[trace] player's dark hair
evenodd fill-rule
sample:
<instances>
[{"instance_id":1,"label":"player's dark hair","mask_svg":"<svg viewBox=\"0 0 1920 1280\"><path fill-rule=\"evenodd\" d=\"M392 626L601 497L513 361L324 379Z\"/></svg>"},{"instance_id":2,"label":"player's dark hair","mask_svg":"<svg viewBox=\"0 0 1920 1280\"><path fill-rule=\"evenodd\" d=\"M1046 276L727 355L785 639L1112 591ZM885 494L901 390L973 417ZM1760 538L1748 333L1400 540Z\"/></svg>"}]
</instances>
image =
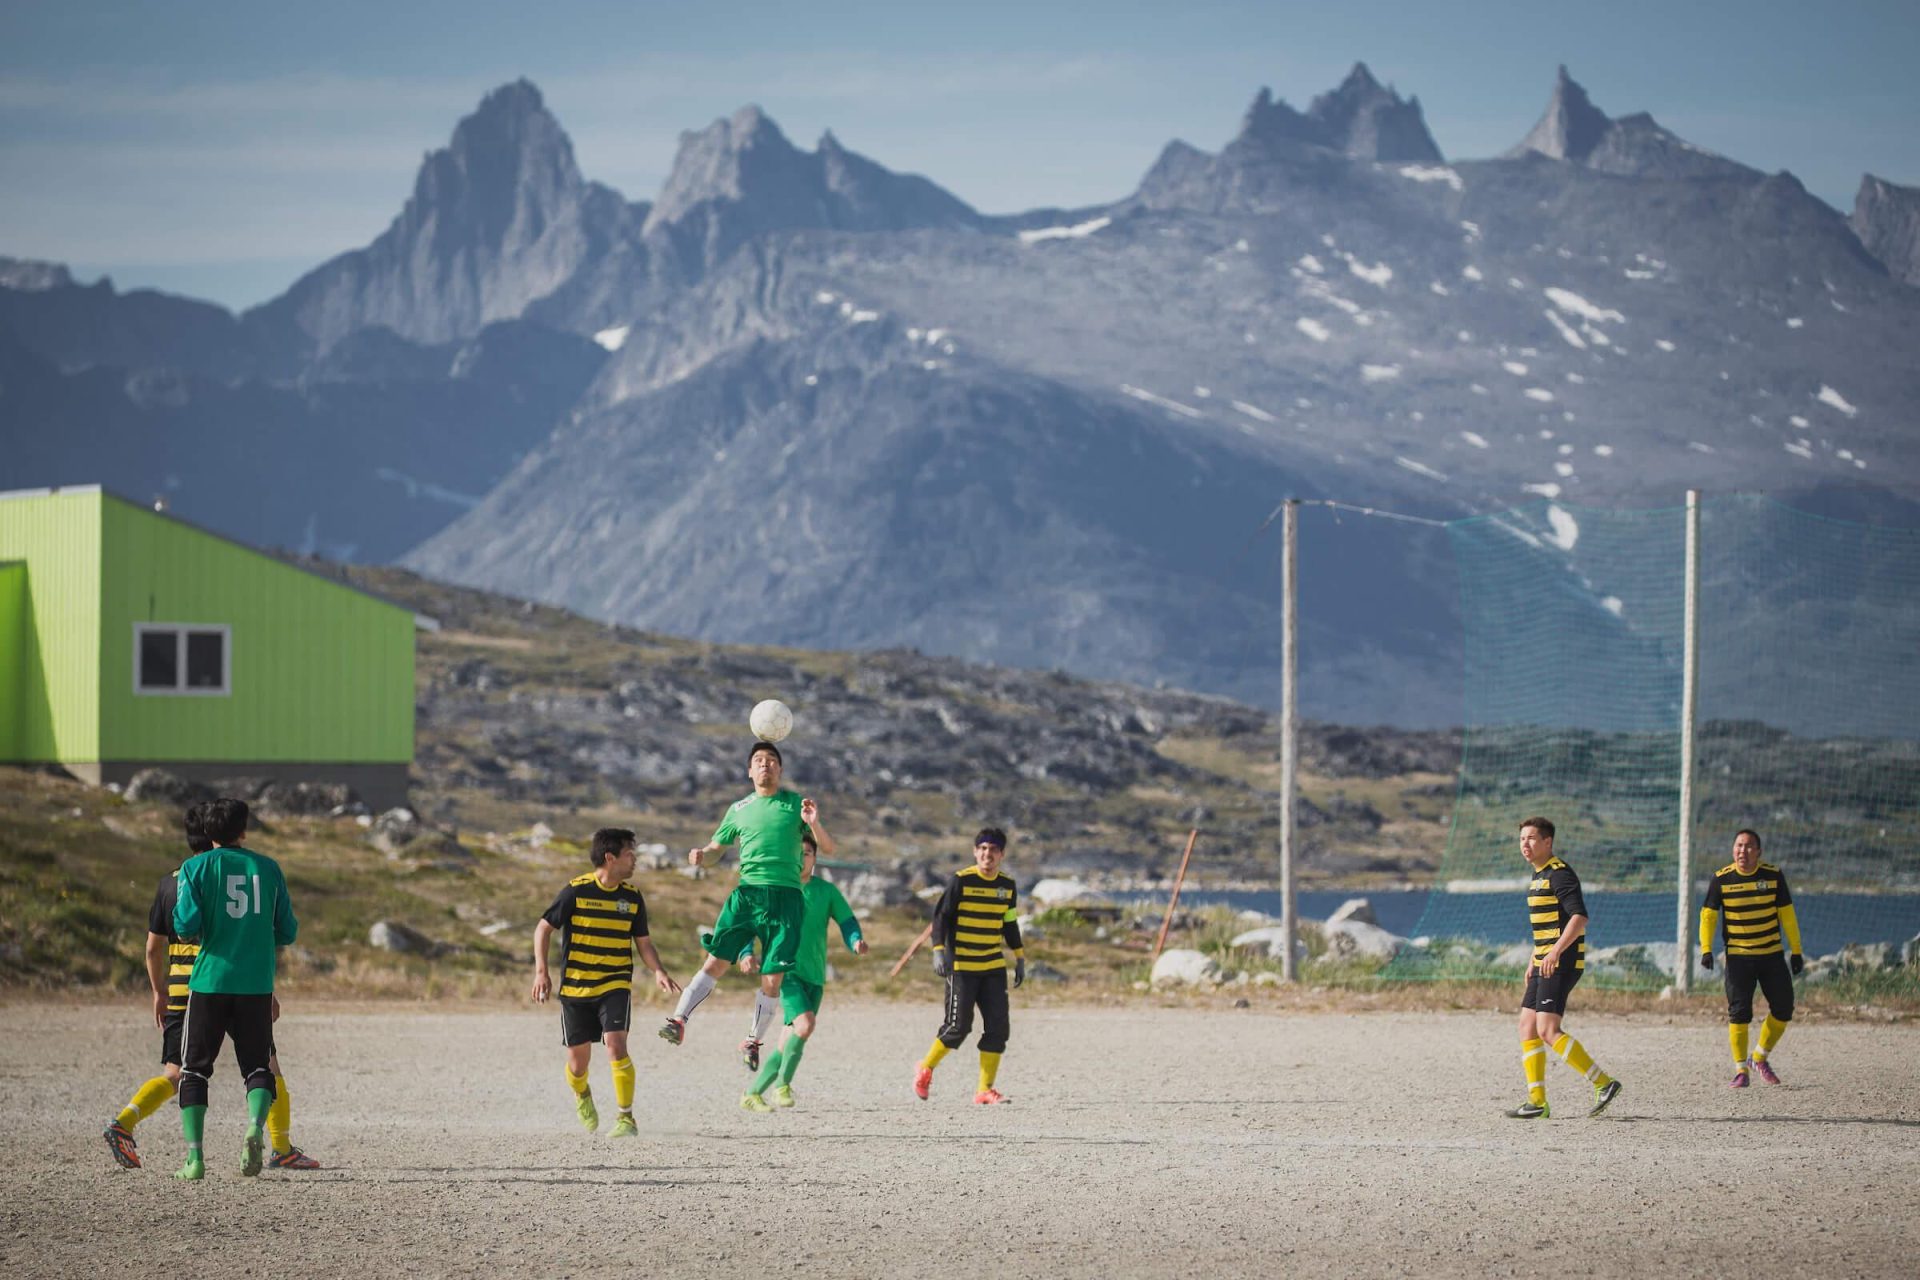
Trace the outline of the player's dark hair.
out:
<instances>
[{"instance_id":1,"label":"player's dark hair","mask_svg":"<svg viewBox=\"0 0 1920 1280\"><path fill-rule=\"evenodd\" d=\"M1744 828L1736 832L1735 841L1736 844L1740 836L1747 836L1751 838L1756 847L1764 848L1763 843L1761 838L1757 832L1751 829Z\"/></svg>"},{"instance_id":2,"label":"player's dark hair","mask_svg":"<svg viewBox=\"0 0 1920 1280\"><path fill-rule=\"evenodd\" d=\"M806 849L811 850L817 855L818 851L818 847L817 840L810 831L803 830L801 834L801 842Z\"/></svg>"},{"instance_id":3,"label":"player's dark hair","mask_svg":"<svg viewBox=\"0 0 1920 1280\"><path fill-rule=\"evenodd\" d=\"M205 803L202 809L202 831L212 845L234 845L246 835L251 811L244 801L229 797L222 797Z\"/></svg>"},{"instance_id":4,"label":"player's dark hair","mask_svg":"<svg viewBox=\"0 0 1920 1280\"><path fill-rule=\"evenodd\" d=\"M1006 833L998 827L987 827L981 829L975 836L974 845L987 844L994 845L1004 850L1007 843Z\"/></svg>"},{"instance_id":5,"label":"player's dark hair","mask_svg":"<svg viewBox=\"0 0 1920 1280\"><path fill-rule=\"evenodd\" d=\"M207 838L204 828L204 813L206 802L196 802L186 808L183 817L183 826L186 842L191 852L195 854L204 853L213 847L213 842Z\"/></svg>"},{"instance_id":6,"label":"player's dark hair","mask_svg":"<svg viewBox=\"0 0 1920 1280\"><path fill-rule=\"evenodd\" d=\"M636 835L632 830L615 828L603 828L596 831L591 840L590 859L594 867L600 868L611 858L619 855L625 848L636 843Z\"/></svg>"},{"instance_id":7,"label":"player's dark hair","mask_svg":"<svg viewBox=\"0 0 1920 1280\"><path fill-rule=\"evenodd\" d=\"M770 753L784 768L784 760L778 747L774 743L762 740L755 743L749 752L749 761L750 765L754 756L762 752Z\"/></svg>"},{"instance_id":8,"label":"player's dark hair","mask_svg":"<svg viewBox=\"0 0 1920 1280\"><path fill-rule=\"evenodd\" d=\"M1534 828L1539 835L1551 840L1555 837L1555 827L1551 820L1544 817L1535 816L1527 818L1519 824L1521 830L1530 827Z\"/></svg>"}]
</instances>

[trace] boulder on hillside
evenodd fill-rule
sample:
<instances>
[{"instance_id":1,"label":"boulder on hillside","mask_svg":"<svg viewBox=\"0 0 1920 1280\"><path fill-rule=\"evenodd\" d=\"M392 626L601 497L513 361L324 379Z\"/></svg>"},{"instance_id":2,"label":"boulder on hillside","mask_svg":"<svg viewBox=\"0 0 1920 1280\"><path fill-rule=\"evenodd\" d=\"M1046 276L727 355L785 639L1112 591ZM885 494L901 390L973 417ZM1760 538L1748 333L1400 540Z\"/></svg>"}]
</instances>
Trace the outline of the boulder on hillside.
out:
<instances>
[{"instance_id":1,"label":"boulder on hillside","mask_svg":"<svg viewBox=\"0 0 1920 1280\"><path fill-rule=\"evenodd\" d=\"M1166 950L1155 962L1150 977L1153 986L1167 985L1216 986L1223 980L1218 963L1200 951L1187 949Z\"/></svg>"},{"instance_id":2,"label":"boulder on hillside","mask_svg":"<svg viewBox=\"0 0 1920 1280\"><path fill-rule=\"evenodd\" d=\"M154 803L162 803L184 806L213 799L217 793L205 784L188 780L162 768L155 767L139 771L129 781L123 794L127 800Z\"/></svg>"},{"instance_id":3,"label":"boulder on hillside","mask_svg":"<svg viewBox=\"0 0 1920 1280\"><path fill-rule=\"evenodd\" d=\"M347 784L303 781L272 781L263 788L254 803L264 812L280 816L328 816L337 810L344 811L359 800L354 791Z\"/></svg>"},{"instance_id":4,"label":"boulder on hillside","mask_svg":"<svg viewBox=\"0 0 1920 1280\"><path fill-rule=\"evenodd\" d=\"M1321 928L1326 941L1326 948L1321 960L1331 960L1361 957L1372 958L1391 958L1408 945L1407 940L1376 925L1351 919L1337 923L1329 922Z\"/></svg>"},{"instance_id":5,"label":"boulder on hillside","mask_svg":"<svg viewBox=\"0 0 1920 1280\"><path fill-rule=\"evenodd\" d=\"M902 868L889 869L873 868L856 873L843 887L843 892L850 904L861 910L907 906L915 903L917 899L908 873Z\"/></svg>"},{"instance_id":6,"label":"boulder on hillside","mask_svg":"<svg viewBox=\"0 0 1920 1280\"><path fill-rule=\"evenodd\" d=\"M386 811L376 817L369 830L369 841L384 852L393 855L425 829L412 809L397 807Z\"/></svg>"},{"instance_id":7,"label":"boulder on hillside","mask_svg":"<svg viewBox=\"0 0 1920 1280\"><path fill-rule=\"evenodd\" d=\"M370 946L398 954L415 955L429 958L441 954L445 947L418 931L396 921L380 920L369 929L368 941Z\"/></svg>"},{"instance_id":8,"label":"boulder on hillside","mask_svg":"<svg viewBox=\"0 0 1920 1280\"><path fill-rule=\"evenodd\" d=\"M1327 918L1326 924L1331 925L1348 921L1375 926L1379 923L1367 898L1361 897L1347 900Z\"/></svg>"}]
</instances>

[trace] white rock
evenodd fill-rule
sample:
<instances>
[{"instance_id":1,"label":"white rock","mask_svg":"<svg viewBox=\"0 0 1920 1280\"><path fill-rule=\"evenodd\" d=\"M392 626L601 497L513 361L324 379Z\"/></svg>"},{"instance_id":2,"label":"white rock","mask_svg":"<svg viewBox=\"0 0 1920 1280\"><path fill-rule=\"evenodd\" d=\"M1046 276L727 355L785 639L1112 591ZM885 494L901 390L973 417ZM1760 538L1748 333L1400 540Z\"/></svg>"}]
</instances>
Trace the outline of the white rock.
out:
<instances>
[{"instance_id":1,"label":"white rock","mask_svg":"<svg viewBox=\"0 0 1920 1280\"><path fill-rule=\"evenodd\" d=\"M1335 923L1330 921L1324 928L1327 945L1326 955L1330 957L1362 956L1388 958L1398 953L1407 944L1405 939L1373 924L1364 923L1357 920L1348 920Z\"/></svg>"},{"instance_id":2,"label":"white rock","mask_svg":"<svg viewBox=\"0 0 1920 1280\"><path fill-rule=\"evenodd\" d=\"M1329 925L1349 921L1378 926L1378 921L1367 898L1362 897L1347 900L1325 921Z\"/></svg>"},{"instance_id":3,"label":"white rock","mask_svg":"<svg viewBox=\"0 0 1920 1280\"><path fill-rule=\"evenodd\" d=\"M1154 964L1150 979L1152 985L1181 984L1196 986L1218 985L1222 978L1220 967L1212 958L1197 950L1177 949L1164 952Z\"/></svg>"},{"instance_id":4,"label":"white rock","mask_svg":"<svg viewBox=\"0 0 1920 1280\"><path fill-rule=\"evenodd\" d=\"M1028 899L1044 907L1080 901L1087 901L1094 897L1092 890L1083 882L1069 878L1047 878L1037 881L1028 891Z\"/></svg>"},{"instance_id":5,"label":"white rock","mask_svg":"<svg viewBox=\"0 0 1920 1280\"><path fill-rule=\"evenodd\" d=\"M555 833L552 828L543 822L536 822L529 831L529 845L535 849L544 849L552 842Z\"/></svg>"}]
</instances>

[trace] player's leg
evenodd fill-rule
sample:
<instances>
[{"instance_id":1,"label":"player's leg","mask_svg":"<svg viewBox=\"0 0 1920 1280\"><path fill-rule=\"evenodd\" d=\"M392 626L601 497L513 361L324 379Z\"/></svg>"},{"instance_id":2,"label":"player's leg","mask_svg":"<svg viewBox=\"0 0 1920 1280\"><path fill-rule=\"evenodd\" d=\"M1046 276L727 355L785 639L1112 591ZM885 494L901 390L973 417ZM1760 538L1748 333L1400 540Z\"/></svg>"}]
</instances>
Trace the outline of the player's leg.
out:
<instances>
[{"instance_id":1,"label":"player's leg","mask_svg":"<svg viewBox=\"0 0 1920 1280\"><path fill-rule=\"evenodd\" d=\"M635 1093L636 1070L628 1051L628 1033L631 1017L631 990L608 992L597 1002L600 1024L610 1061L610 1069L618 1115L609 1136L613 1138L637 1137L637 1126L632 1112Z\"/></svg>"},{"instance_id":2,"label":"player's leg","mask_svg":"<svg viewBox=\"0 0 1920 1280\"><path fill-rule=\"evenodd\" d=\"M782 1006L787 1015L789 1031L783 1043L777 1084L774 1089L773 1102L776 1107L792 1107L795 1103L791 1085L811 1037L817 1026L818 1013L824 994L824 986L808 982L797 975L788 976L782 991Z\"/></svg>"},{"instance_id":3,"label":"player's leg","mask_svg":"<svg viewBox=\"0 0 1920 1280\"><path fill-rule=\"evenodd\" d=\"M914 1085L914 1093L923 1100L928 1098L933 1071L950 1051L960 1046L972 1029L978 974L953 971L946 979L944 1021L932 1045L917 1067Z\"/></svg>"},{"instance_id":4,"label":"player's leg","mask_svg":"<svg viewBox=\"0 0 1920 1280\"><path fill-rule=\"evenodd\" d=\"M763 988L756 986L754 1003L750 1017L749 1031L741 1046L742 1060L748 1070L757 1072L760 1066L763 1045L774 1018L780 1010L780 1000L768 996Z\"/></svg>"},{"instance_id":5,"label":"player's leg","mask_svg":"<svg viewBox=\"0 0 1920 1280\"><path fill-rule=\"evenodd\" d=\"M1582 975L1582 970L1568 966L1559 968L1542 985L1538 1000L1540 1033L1566 1065L1587 1080L1594 1090L1594 1099L1588 1114L1595 1117L1606 1109L1621 1090L1620 1082L1601 1069L1577 1039L1562 1029L1561 1024L1570 993ZM1550 1002L1556 1012L1549 1018L1545 1010Z\"/></svg>"},{"instance_id":6,"label":"player's leg","mask_svg":"<svg viewBox=\"0 0 1920 1280\"><path fill-rule=\"evenodd\" d=\"M185 1180L199 1180L204 1177L204 1127L208 1098L208 1081L226 1032L226 997L207 993L190 993L184 1016L181 1050L182 1059L178 1095L186 1157L175 1177Z\"/></svg>"},{"instance_id":7,"label":"player's leg","mask_svg":"<svg viewBox=\"0 0 1920 1280\"><path fill-rule=\"evenodd\" d=\"M1776 954L1761 958L1757 976L1758 983L1768 1003L1768 1015L1762 1025L1753 1054L1754 1070L1768 1084L1779 1084L1780 1080L1769 1059L1792 1019L1794 1010L1794 992L1791 972L1785 954Z\"/></svg>"},{"instance_id":8,"label":"player's leg","mask_svg":"<svg viewBox=\"0 0 1920 1280\"><path fill-rule=\"evenodd\" d=\"M274 1100L275 1083L270 1064L272 1041L272 995L234 995L229 1030L234 1043L236 1060L247 1090L248 1123L245 1131L241 1174L256 1177L263 1167L266 1144L266 1122Z\"/></svg>"},{"instance_id":9,"label":"player's leg","mask_svg":"<svg viewBox=\"0 0 1920 1280\"><path fill-rule=\"evenodd\" d=\"M682 1043L687 1022L698 1007L715 989L719 978L756 936L745 886L735 888L724 902L712 930L703 936L702 943L709 957L683 988L673 1014L668 1015L658 1034L674 1046Z\"/></svg>"},{"instance_id":10,"label":"player's leg","mask_svg":"<svg viewBox=\"0 0 1920 1280\"><path fill-rule=\"evenodd\" d=\"M1511 1118L1530 1119L1548 1117L1549 1111L1545 1086L1546 1044L1541 1034L1540 1019L1537 1007L1540 976L1530 968L1524 992L1518 1025L1523 1072L1528 1093L1527 1101L1505 1113Z\"/></svg>"},{"instance_id":11,"label":"player's leg","mask_svg":"<svg viewBox=\"0 0 1920 1280\"><path fill-rule=\"evenodd\" d=\"M271 1153L268 1158L268 1167L282 1170L303 1171L321 1168L318 1162L291 1142L291 1107L289 1087L277 1058L277 1046L270 1044L269 1068L274 1078L274 1100L269 1110L266 1127Z\"/></svg>"},{"instance_id":12,"label":"player's leg","mask_svg":"<svg viewBox=\"0 0 1920 1280\"><path fill-rule=\"evenodd\" d=\"M592 1045L602 1039L597 1001L561 999L563 1042L566 1052L565 1072L568 1085L576 1100L576 1113L581 1124L588 1132L596 1132L600 1119L591 1092L589 1076Z\"/></svg>"},{"instance_id":13,"label":"player's leg","mask_svg":"<svg viewBox=\"0 0 1920 1280\"><path fill-rule=\"evenodd\" d=\"M1750 1082L1751 1063L1749 1055L1749 1043L1753 998L1758 976L1752 957L1729 954L1724 957L1723 983L1726 995L1728 1012L1728 1040L1734 1063L1734 1074L1729 1084L1730 1088L1747 1088Z\"/></svg>"},{"instance_id":14,"label":"player's leg","mask_svg":"<svg viewBox=\"0 0 1920 1280\"><path fill-rule=\"evenodd\" d=\"M168 1013L163 1022L162 1033L161 1073L144 1082L134 1093L128 1103L103 1130L103 1137L110 1153L120 1166L126 1168L142 1168L133 1132L139 1122L153 1115L177 1094L180 1075L180 1048L185 1013Z\"/></svg>"},{"instance_id":15,"label":"player's leg","mask_svg":"<svg viewBox=\"0 0 1920 1280\"><path fill-rule=\"evenodd\" d=\"M984 1105L1004 1103L1010 1101L995 1088L998 1070L1010 1033L1010 1016L1007 972L1003 969L981 974L978 997L983 1029L978 1043L979 1059L978 1089L974 1098L974 1103Z\"/></svg>"}]
</instances>

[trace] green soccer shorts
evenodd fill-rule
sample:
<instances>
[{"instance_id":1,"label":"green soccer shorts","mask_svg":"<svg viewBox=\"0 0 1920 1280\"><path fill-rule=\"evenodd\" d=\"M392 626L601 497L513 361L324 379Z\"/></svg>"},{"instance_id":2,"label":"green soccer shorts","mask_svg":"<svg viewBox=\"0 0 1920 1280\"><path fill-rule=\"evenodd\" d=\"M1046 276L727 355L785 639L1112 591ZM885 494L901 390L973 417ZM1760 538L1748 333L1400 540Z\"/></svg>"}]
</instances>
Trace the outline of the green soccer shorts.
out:
<instances>
[{"instance_id":1,"label":"green soccer shorts","mask_svg":"<svg viewBox=\"0 0 1920 1280\"><path fill-rule=\"evenodd\" d=\"M783 1025L791 1025L800 1014L817 1014L821 1006L824 994L824 985L809 982L795 973L788 973L783 980L781 990L781 1001Z\"/></svg>"},{"instance_id":2,"label":"green soccer shorts","mask_svg":"<svg viewBox=\"0 0 1920 1280\"><path fill-rule=\"evenodd\" d=\"M713 930L701 940L707 952L732 964L757 938L762 945L761 973L787 974L796 963L804 918L804 900L801 890L791 886L738 885L723 904Z\"/></svg>"}]
</instances>

